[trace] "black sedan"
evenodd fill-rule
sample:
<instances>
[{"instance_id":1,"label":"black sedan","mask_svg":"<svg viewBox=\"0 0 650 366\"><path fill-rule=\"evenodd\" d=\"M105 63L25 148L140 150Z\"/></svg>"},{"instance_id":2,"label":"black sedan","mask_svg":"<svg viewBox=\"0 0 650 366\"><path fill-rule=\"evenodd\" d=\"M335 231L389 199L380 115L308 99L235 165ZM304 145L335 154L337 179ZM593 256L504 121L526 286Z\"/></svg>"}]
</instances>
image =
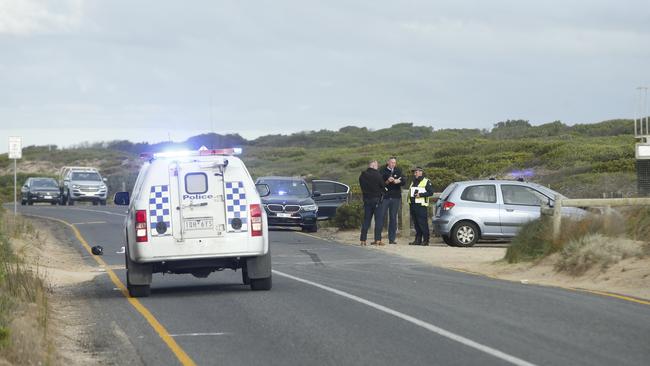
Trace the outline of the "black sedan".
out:
<instances>
[{"instance_id":1,"label":"black sedan","mask_svg":"<svg viewBox=\"0 0 650 366\"><path fill-rule=\"evenodd\" d=\"M266 184L269 188L271 194L261 198L267 214L269 226L282 227L298 227L307 232L317 232L317 220L327 219L335 214L336 208L347 200L349 187L341 183L329 181L312 181L312 187L317 188L319 183L326 190L326 194L316 190L310 190L303 178L270 176L258 178L256 184Z\"/></svg>"},{"instance_id":2,"label":"black sedan","mask_svg":"<svg viewBox=\"0 0 650 366\"><path fill-rule=\"evenodd\" d=\"M59 201L59 196L60 192L58 184L56 180L52 178L40 177L29 177L21 189L21 205L31 205L36 202L48 202L52 205L56 205Z\"/></svg>"}]
</instances>

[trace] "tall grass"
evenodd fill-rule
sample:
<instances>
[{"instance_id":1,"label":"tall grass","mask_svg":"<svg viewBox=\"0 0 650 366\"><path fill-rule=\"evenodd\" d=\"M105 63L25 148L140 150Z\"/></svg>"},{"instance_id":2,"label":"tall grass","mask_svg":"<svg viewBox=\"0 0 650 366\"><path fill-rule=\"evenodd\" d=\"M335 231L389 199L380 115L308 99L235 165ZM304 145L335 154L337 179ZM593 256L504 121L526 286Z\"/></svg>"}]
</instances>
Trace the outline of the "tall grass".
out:
<instances>
[{"instance_id":1,"label":"tall grass","mask_svg":"<svg viewBox=\"0 0 650 366\"><path fill-rule=\"evenodd\" d=\"M34 340L35 344L47 343L48 321L49 306L48 301L48 289L38 268L25 262L22 256L16 252L12 245L12 239L20 238L26 240L39 240L38 235L31 224L22 218L9 218L2 209L0 213L0 360L5 359L18 365L32 360L33 355L26 355L23 351L19 351L12 342L12 322L20 315L22 310L31 307L37 309L35 314L38 327L39 339ZM49 357L50 352L43 352Z\"/></svg>"},{"instance_id":2,"label":"tall grass","mask_svg":"<svg viewBox=\"0 0 650 366\"><path fill-rule=\"evenodd\" d=\"M650 208L644 207L640 208L628 208L605 215L592 214L580 220L574 220L567 218L562 219L562 229L558 239L554 240L552 236L552 224L550 218L546 217L527 223L513 240L505 255L505 259L510 263L536 260L557 252L561 252L565 259L571 257L583 263L590 263L591 259L585 258L581 260L574 258L579 249L593 242L601 243L605 241L628 245L630 241L637 242L650 242ZM649 254L650 246L637 244L640 248L641 255ZM566 261L557 269L567 269L572 261ZM601 245L605 251L614 251L613 247ZM616 249L627 253L631 253L623 247ZM595 254L599 258L605 258L600 254ZM583 270L578 268L576 273ZM578 262L572 263L577 266Z\"/></svg>"}]
</instances>

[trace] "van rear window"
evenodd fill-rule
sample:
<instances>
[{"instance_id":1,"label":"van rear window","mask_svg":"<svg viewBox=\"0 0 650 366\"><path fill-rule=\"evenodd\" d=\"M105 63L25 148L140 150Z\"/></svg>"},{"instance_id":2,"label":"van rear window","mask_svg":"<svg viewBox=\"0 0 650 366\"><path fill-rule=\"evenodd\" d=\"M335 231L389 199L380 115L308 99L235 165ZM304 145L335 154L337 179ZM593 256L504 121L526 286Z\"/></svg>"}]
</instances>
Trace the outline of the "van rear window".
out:
<instances>
[{"instance_id":1,"label":"van rear window","mask_svg":"<svg viewBox=\"0 0 650 366\"><path fill-rule=\"evenodd\" d=\"M207 175L204 173L197 172L199 173L189 173L185 175L185 187L186 193L191 194L202 194L207 192L208 188L208 184Z\"/></svg>"}]
</instances>

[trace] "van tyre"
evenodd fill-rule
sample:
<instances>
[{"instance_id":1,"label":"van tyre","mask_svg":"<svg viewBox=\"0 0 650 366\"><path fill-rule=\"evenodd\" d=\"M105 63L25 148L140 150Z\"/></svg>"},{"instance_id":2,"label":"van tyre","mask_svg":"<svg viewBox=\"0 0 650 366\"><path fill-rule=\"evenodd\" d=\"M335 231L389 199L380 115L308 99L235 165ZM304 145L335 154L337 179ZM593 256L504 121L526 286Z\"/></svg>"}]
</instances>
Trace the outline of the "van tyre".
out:
<instances>
[{"instance_id":1,"label":"van tyre","mask_svg":"<svg viewBox=\"0 0 650 366\"><path fill-rule=\"evenodd\" d=\"M249 285L251 284L251 280L248 275L248 271L244 268L242 268L242 281L244 285Z\"/></svg>"},{"instance_id":2,"label":"van tyre","mask_svg":"<svg viewBox=\"0 0 650 366\"><path fill-rule=\"evenodd\" d=\"M100 203L96 200L93 200L92 203L93 206L96 206Z\"/></svg>"},{"instance_id":3,"label":"van tyre","mask_svg":"<svg viewBox=\"0 0 650 366\"><path fill-rule=\"evenodd\" d=\"M74 201L72 199L69 191L68 190L67 200L67 204L68 206L72 206L74 205Z\"/></svg>"},{"instance_id":4,"label":"van tyre","mask_svg":"<svg viewBox=\"0 0 650 366\"><path fill-rule=\"evenodd\" d=\"M107 201L105 200L100 200L100 205L102 206L106 206Z\"/></svg>"},{"instance_id":5,"label":"van tyre","mask_svg":"<svg viewBox=\"0 0 650 366\"><path fill-rule=\"evenodd\" d=\"M129 296L135 298L145 297L149 297L150 295L150 285L127 285L128 293L129 291Z\"/></svg>"},{"instance_id":6,"label":"van tyre","mask_svg":"<svg viewBox=\"0 0 650 366\"><path fill-rule=\"evenodd\" d=\"M266 277L268 278L250 279L250 284L251 290L256 291L267 291L271 289L272 287L272 277Z\"/></svg>"},{"instance_id":7,"label":"van tyre","mask_svg":"<svg viewBox=\"0 0 650 366\"><path fill-rule=\"evenodd\" d=\"M452 228L451 235L451 239L455 246L462 247L471 247L475 245L478 240L480 235L479 230L477 225L472 222L468 221L463 221L458 223Z\"/></svg>"}]
</instances>

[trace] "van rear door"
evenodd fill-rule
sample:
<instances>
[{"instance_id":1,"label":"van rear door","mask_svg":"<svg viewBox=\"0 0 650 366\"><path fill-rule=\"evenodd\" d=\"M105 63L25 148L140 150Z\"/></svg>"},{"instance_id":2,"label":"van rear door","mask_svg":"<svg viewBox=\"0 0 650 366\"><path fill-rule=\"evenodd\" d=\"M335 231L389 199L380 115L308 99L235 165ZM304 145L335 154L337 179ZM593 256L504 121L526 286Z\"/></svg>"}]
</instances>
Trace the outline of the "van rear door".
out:
<instances>
[{"instance_id":1,"label":"van rear door","mask_svg":"<svg viewBox=\"0 0 650 366\"><path fill-rule=\"evenodd\" d=\"M224 192L223 165L210 161L191 161L189 162L172 162L169 169L171 189L171 199L175 225L173 233L176 240L180 241L186 239L222 237L226 231L226 215L224 199Z\"/></svg>"}]
</instances>

